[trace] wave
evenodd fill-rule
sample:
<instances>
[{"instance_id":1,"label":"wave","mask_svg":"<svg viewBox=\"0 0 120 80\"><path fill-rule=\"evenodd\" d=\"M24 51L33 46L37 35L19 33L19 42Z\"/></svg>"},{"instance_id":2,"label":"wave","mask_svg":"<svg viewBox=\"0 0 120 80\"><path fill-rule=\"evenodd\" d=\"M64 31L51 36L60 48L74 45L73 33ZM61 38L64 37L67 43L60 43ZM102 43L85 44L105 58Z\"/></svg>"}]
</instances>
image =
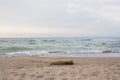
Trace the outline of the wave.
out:
<instances>
[{"instance_id":1,"label":"wave","mask_svg":"<svg viewBox=\"0 0 120 80\"><path fill-rule=\"evenodd\" d=\"M27 43L31 45L36 45L38 43L32 42Z\"/></svg>"},{"instance_id":2,"label":"wave","mask_svg":"<svg viewBox=\"0 0 120 80\"><path fill-rule=\"evenodd\" d=\"M4 40L0 40L0 42L9 42L5 40Z\"/></svg>"},{"instance_id":3,"label":"wave","mask_svg":"<svg viewBox=\"0 0 120 80\"><path fill-rule=\"evenodd\" d=\"M5 47L0 50L2 52L12 52L23 51L30 50L34 50L32 48L22 47Z\"/></svg>"},{"instance_id":4,"label":"wave","mask_svg":"<svg viewBox=\"0 0 120 80\"><path fill-rule=\"evenodd\" d=\"M16 52L2 53L1 52L0 57L7 57L22 56L31 56L46 57L120 57L120 52L116 52L112 53L114 52L103 53L99 51L93 51L95 52L91 51L85 51L79 52L75 51L77 52L73 51L20 51Z\"/></svg>"},{"instance_id":5,"label":"wave","mask_svg":"<svg viewBox=\"0 0 120 80\"><path fill-rule=\"evenodd\" d=\"M92 41L94 39L82 39L79 41Z\"/></svg>"},{"instance_id":6,"label":"wave","mask_svg":"<svg viewBox=\"0 0 120 80\"><path fill-rule=\"evenodd\" d=\"M111 51L113 50L105 50L101 52L104 53L120 53L120 51L116 50Z\"/></svg>"},{"instance_id":7,"label":"wave","mask_svg":"<svg viewBox=\"0 0 120 80\"><path fill-rule=\"evenodd\" d=\"M36 40L29 40L29 42L36 42Z\"/></svg>"},{"instance_id":8,"label":"wave","mask_svg":"<svg viewBox=\"0 0 120 80\"><path fill-rule=\"evenodd\" d=\"M55 42L57 40L41 40L44 42Z\"/></svg>"}]
</instances>

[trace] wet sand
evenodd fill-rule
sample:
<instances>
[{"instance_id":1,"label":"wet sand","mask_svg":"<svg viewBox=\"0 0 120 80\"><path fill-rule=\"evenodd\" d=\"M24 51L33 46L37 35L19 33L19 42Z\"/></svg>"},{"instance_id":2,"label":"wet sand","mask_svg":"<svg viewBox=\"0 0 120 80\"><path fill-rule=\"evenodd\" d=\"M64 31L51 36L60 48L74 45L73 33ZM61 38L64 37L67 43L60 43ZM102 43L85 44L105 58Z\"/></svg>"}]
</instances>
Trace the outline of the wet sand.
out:
<instances>
[{"instance_id":1,"label":"wet sand","mask_svg":"<svg viewBox=\"0 0 120 80\"><path fill-rule=\"evenodd\" d=\"M66 57L59 58L55 57L57 58L39 57L11 57L13 58L8 58L0 59L0 80L120 80L120 58L71 58L64 58ZM64 60L73 60L74 64L75 65L50 65L51 63L52 62L57 60L59 61Z\"/></svg>"}]
</instances>

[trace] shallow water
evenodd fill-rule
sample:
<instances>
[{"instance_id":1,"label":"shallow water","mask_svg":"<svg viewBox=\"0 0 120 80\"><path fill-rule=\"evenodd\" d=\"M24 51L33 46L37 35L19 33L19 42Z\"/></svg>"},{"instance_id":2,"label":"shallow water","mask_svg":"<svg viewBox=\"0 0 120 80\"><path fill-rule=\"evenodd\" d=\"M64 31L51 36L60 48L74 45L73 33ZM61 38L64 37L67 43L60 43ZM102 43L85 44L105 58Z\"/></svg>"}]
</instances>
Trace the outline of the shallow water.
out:
<instances>
[{"instance_id":1,"label":"shallow water","mask_svg":"<svg viewBox=\"0 0 120 80\"><path fill-rule=\"evenodd\" d=\"M1 38L0 41L0 57L20 56L52 56L68 56L72 57L77 56L75 57L82 56L82 57L85 56L89 57L94 56L98 56L98 57L102 56L106 57L106 56L110 57L115 56L115 57L120 56L120 38Z\"/></svg>"}]
</instances>

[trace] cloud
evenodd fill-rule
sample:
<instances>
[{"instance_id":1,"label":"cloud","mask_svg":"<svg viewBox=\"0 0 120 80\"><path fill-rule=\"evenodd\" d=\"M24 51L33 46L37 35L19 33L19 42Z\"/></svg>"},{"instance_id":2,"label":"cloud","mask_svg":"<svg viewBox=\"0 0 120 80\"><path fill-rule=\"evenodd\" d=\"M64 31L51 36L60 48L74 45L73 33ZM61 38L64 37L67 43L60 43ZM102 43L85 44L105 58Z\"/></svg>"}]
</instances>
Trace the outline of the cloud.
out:
<instances>
[{"instance_id":1,"label":"cloud","mask_svg":"<svg viewBox=\"0 0 120 80\"><path fill-rule=\"evenodd\" d=\"M66 35L75 35L79 36L83 35L88 36L119 36L120 32L119 29L120 31L119 25L120 27L120 1L118 0L73 0L0 0L0 31L5 33L5 32L14 34L14 33L18 32L18 34L21 33L29 33L33 34L35 33L44 34L42 33L52 34L57 36L57 34Z\"/></svg>"}]
</instances>

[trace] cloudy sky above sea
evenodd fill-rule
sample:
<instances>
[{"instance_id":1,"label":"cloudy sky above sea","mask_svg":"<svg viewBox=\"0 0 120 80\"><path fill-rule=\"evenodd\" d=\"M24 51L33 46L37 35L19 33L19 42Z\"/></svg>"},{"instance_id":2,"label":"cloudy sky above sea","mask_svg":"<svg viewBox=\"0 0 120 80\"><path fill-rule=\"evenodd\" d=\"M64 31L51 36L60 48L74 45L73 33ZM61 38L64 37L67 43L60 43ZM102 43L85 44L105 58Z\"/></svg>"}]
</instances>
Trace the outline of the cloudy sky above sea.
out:
<instances>
[{"instance_id":1,"label":"cloudy sky above sea","mask_svg":"<svg viewBox=\"0 0 120 80\"><path fill-rule=\"evenodd\" d=\"M0 37L91 37L115 37L120 36L120 0L0 0Z\"/></svg>"}]
</instances>

